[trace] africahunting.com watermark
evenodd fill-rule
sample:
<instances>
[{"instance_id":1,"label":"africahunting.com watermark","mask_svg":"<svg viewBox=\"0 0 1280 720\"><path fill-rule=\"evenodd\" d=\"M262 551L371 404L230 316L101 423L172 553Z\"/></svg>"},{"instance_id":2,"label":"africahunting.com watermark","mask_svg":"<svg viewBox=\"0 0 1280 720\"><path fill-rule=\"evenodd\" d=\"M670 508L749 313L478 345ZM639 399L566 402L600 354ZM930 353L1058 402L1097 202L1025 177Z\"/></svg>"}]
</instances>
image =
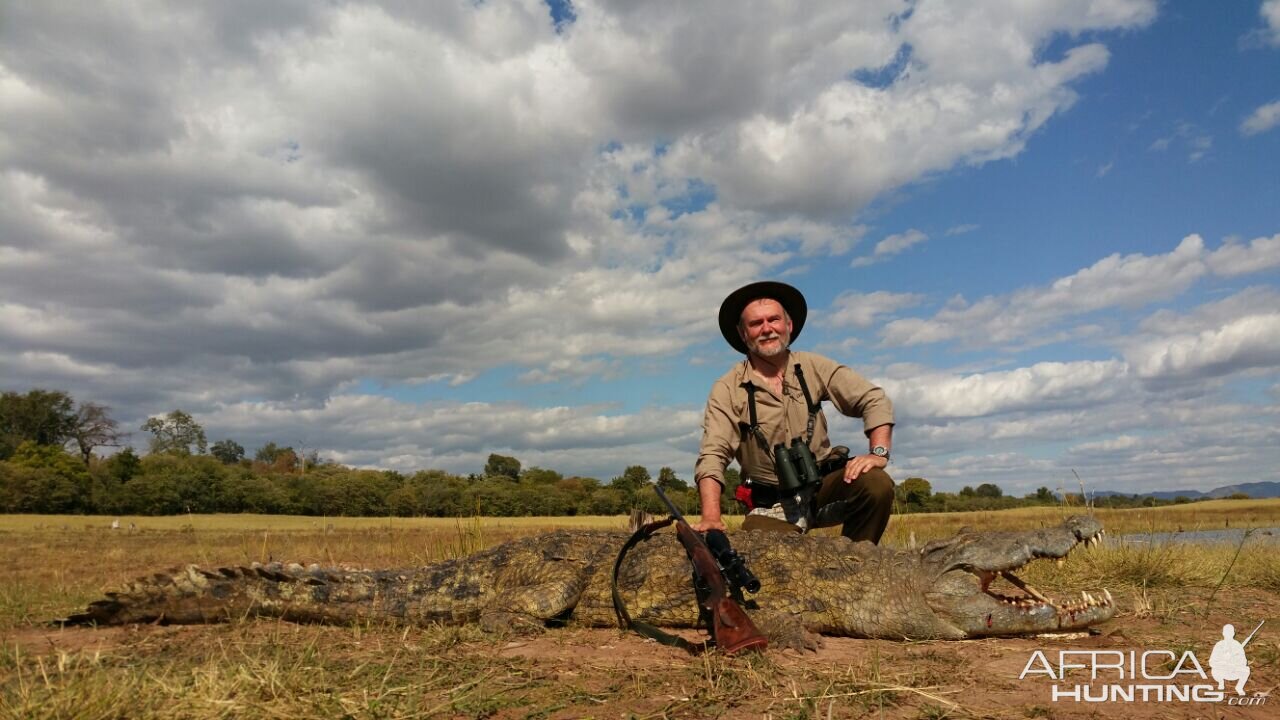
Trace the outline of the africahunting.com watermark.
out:
<instances>
[{"instance_id":1,"label":"africahunting.com watermark","mask_svg":"<svg viewBox=\"0 0 1280 720\"><path fill-rule=\"evenodd\" d=\"M1261 628L1262 622L1242 641L1235 640L1235 628L1229 624L1223 627L1221 640L1216 643L1207 661L1209 672L1192 650L1177 651L1166 649L1131 650L1081 650L1033 651L1018 679L1043 677L1052 681L1051 700L1055 702L1109 703L1120 702L1202 702L1244 706L1264 706L1269 698L1261 693L1248 696L1244 688L1251 672L1244 649Z\"/></svg>"}]
</instances>

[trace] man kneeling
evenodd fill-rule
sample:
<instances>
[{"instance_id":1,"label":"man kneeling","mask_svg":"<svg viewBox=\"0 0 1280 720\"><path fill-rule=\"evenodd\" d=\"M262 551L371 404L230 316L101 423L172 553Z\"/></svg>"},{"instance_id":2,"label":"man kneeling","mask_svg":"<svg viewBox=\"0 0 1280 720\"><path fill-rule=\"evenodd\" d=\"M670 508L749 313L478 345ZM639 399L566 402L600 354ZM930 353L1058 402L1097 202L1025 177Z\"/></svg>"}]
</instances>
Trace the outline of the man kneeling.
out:
<instances>
[{"instance_id":1,"label":"man kneeling","mask_svg":"<svg viewBox=\"0 0 1280 720\"><path fill-rule=\"evenodd\" d=\"M743 486L737 496L751 507L742 529L756 529L803 532L813 528L841 525L844 537L878 543L888 523L893 501L893 482L884 469L889 462L893 423L892 405L883 391L849 368L818 354L791 350L791 342L799 336L807 316L807 304L799 290L780 282L757 282L734 291L722 304L718 317L722 333L730 345L747 356L713 384L705 410L702 441L694 478L700 493L702 518L696 530L724 529L719 498L727 465L736 459L743 471ZM844 415L862 418L869 451L849 458L847 448L831 448L821 402L829 401ZM804 490L796 494L797 479Z\"/></svg>"}]
</instances>

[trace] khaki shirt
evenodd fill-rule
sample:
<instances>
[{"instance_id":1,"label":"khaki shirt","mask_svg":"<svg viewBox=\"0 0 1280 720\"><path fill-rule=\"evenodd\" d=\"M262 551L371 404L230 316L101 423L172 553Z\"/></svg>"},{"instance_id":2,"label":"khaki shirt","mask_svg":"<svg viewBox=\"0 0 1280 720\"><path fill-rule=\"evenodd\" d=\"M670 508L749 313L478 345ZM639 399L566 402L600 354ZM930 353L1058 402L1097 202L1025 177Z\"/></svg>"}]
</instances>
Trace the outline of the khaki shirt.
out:
<instances>
[{"instance_id":1,"label":"khaki shirt","mask_svg":"<svg viewBox=\"0 0 1280 720\"><path fill-rule=\"evenodd\" d=\"M849 368L823 356L807 352L791 351L786 367L781 398L753 372L746 358L713 384L706 407L700 452L695 468L695 483L704 478L712 478L723 485L725 470L731 460L737 460L745 476L764 484L777 485L777 479L771 454L774 446L780 442L790 446L792 438L805 436L808 419L808 407L793 367L799 362L811 396L815 402L830 401L844 415L863 418L865 431L894 422L892 404L883 391ZM830 454L830 443L825 416L818 412L810 447L818 461ZM758 423L768 441L769 453L763 450L754 434L742 429L750 422L747 385L754 385Z\"/></svg>"}]
</instances>

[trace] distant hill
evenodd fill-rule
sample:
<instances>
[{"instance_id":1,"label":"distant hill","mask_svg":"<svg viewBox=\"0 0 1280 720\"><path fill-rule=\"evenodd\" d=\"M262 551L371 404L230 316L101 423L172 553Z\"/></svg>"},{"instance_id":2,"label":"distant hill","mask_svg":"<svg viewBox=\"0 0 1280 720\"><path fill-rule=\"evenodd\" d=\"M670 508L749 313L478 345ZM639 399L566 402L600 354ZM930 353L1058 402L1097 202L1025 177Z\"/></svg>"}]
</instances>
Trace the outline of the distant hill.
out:
<instances>
[{"instance_id":1,"label":"distant hill","mask_svg":"<svg viewBox=\"0 0 1280 720\"><path fill-rule=\"evenodd\" d=\"M1273 482L1267 481L1232 485L1216 488L1208 493L1208 497L1217 498L1226 497L1235 493L1246 493L1252 498L1269 498L1280 497L1280 482Z\"/></svg>"},{"instance_id":2,"label":"distant hill","mask_svg":"<svg viewBox=\"0 0 1280 720\"><path fill-rule=\"evenodd\" d=\"M1265 481L1222 486L1206 492L1195 490L1159 491L1140 493L1128 493L1113 491L1099 491L1093 495L1099 497L1122 495L1140 497L1152 497L1162 500L1171 500L1177 497L1184 497L1192 499L1211 498L1224 498L1237 493L1243 493L1248 495L1252 498L1273 498L1280 497L1280 482Z\"/></svg>"}]
</instances>

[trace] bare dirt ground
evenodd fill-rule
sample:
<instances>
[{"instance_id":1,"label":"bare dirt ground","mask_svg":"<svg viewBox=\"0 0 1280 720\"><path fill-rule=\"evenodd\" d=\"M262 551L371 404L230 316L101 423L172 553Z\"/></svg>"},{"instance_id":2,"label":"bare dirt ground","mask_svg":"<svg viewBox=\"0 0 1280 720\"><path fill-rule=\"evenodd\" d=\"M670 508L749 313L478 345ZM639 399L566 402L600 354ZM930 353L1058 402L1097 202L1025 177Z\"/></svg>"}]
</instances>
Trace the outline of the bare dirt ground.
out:
<instances>
[{"instance_id":1,"label":"bare dirt ground","mask_svg":"<svg viewBox=\"0 0 1280 720\"><path fill-rule=\"evenodd\" d=\"M18 671L26 695L10 698L5 709L16 714L36 707L36 716L71 717L77 708L93 708L94 694L124 688L119 704L103 704L101 717L330 717L616 718L647 717L802 718L852 717L1139 718L1270 718L1279 716L1280 698L1266 697L1280 685L1280 619L1276 612L1278 596L1265 590L1223 588L1208 605L1208 588L1165 593L1118 596L1123 613L1091 635L942 642L897 642L828 637L815 653L770 652L762 656L727 658L714 653L699 657L612 629L564 628L532 636L492 637L473 629L339 628L252 621L219 626L103 628L17 628L3 639L8 655L0 673ZM1096 681L1079 669L1059 683L1041 673L1018 679L1037 649L1056 665L1059 651L1170 651L1179 656L1190 650L1208 675L1208 657L1226 622L1236 625L1239 641L1262 620L1268 621L1246 649L1253 671L1246 687L1252 707L1218 702L1148 701L1091 703L1053 698L1052 687L1140 683L1104 669ZM1217 685L1189 672L1178 675L1180 685ZM1160 656L1151 662L1151 674L1170 673L1173 665Z\"/></svg>"}]
</instances>

